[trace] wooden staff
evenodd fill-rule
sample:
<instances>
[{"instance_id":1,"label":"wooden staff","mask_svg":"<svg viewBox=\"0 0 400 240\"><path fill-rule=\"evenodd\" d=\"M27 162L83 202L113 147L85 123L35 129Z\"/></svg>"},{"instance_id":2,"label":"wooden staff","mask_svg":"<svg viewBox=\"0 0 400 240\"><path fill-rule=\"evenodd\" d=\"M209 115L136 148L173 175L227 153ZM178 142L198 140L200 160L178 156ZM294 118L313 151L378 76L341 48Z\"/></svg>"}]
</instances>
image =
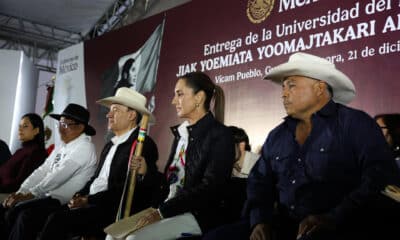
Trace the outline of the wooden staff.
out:
<instances>
[{"instance_id":1,"label":"wooden staff","mask_svg":"<svg viewBox=\"0 0 400 240\"><path fill-rule=\"evenodd\" d=\"M135 186L136 184L136 177L137 169L131 169L131 165L134 161L132 156L130 160L129 168L130 174L128 175L129 189L128 189L123 218L129 217L130 215ZM141 156L143 148L143 146L146 134L149 121L149 115L143 114L140 126L139 135L138 133L137 143L134 156Z\"/></svg>"}]
</instances>

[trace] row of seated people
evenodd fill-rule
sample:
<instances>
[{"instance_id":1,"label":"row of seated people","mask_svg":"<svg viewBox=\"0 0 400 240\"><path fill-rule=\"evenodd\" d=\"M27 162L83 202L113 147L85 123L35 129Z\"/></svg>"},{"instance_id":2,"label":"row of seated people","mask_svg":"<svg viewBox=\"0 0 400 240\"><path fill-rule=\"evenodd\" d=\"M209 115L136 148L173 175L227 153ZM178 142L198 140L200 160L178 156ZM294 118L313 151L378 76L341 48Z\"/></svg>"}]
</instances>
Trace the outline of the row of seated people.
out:
<instances>
[{"instance_id":1,"label":"row of seated people","mask_svg":"<svg viewBox=\"0 0 400 240\"><path fill-rule=\"evenodd\" d=\"M115 96L100 100L99 103L109 108L107 115L109 128L116 136L104 146L96 169L95 148L89 137L95 134L94 128L89 125L89 112L78 104L69 104L61 114L54 114L50 116L59 121L59 133L64 144L60 149L55 149L45 162L26 179L15 193L10 193L3 202L1 210L1 229L2 239L65 239L77 235L97 233L110 223L114 222L125 180L128 164L139 133L138 124L143 113L152 116L146 108L146 100L144 96L128 88L120 88ZM205 74L195 73L186 77L195 85L203 84L203 79L208 80L205 86L200 86L199 100L190 111L182 103L183 90L187 96L193 88L185 86L185 80L180 80L177 85L175 104L184 110L177 115L188 120L179 127L174 128L176 136L175 144L180 151L172 152L165 172L169 182L157 171L156 162L158 158L157 146L149 136L145 138L142 156L134 158L132 166L138 173L138 182L135 189L133 213L151 206L165 206L165 215L179 213L181 203L185 203L187 208L193 201L191 196L183 197L186 190L182 185L188 183L197 187L199 191L195 195L204 196L204 201L211 203L210 207L215 210L219 208L219 186L224 186L229 181L235 156L235 152L231 130L215 119L209 111L209 106L216 87ZM192 176L183 176L186 159L186 152L198 153L201 145L208 145L212 149L204 149L212 154L193 155ZM187 131L188 126L195 134L196 144L189 145L188 131L179 136L179 131ZM199 211L205 225L209 224L205 220L215 211L211 210L205 215ZM202 209L203 203L199 197L196 208ZM206 174L211 174L208 181L201 180ZM217 92L223 97L220 87ZM218 100L214 106L220 106ZM208 166L211 160L214 166ZM224 151L216 151L217 148Z\"/></svg>"},{"instance_id":2,"label":"row of seated people","mask_svg":"<svg viewBox=\"0 0 400 240\"><path fill-rule=\"evenodd\" d=\"M12 192L17 191L19 186L27 176L42 163L47 156L44 150L44 138L43 123L37 114L25 114L20 121L19 134L19 138L22 143L22 148L16 152L7 164L1 165L2 176L1 185L1 192ZM228 222L239 218L242 205L245 199L245 179L254 163L258 159L258 155L250 152L249 138L244 130L236 127L229 127L233 134L236 149L235 154L235 163L232 175L234 180L230 185L230 189L226 198L231 201L223 201L224 208L228 209L226 217ZM11 155L7 145L3 143L4 150L10 157ZM64 113L71 112L67 108ZM87 233L91 233L90 229L86 229ZM18 174L12 176L9 174ZM147 199L140 198L143 201ZM144 208L144 203L141 204Z\"/></svg>"},{"instance_id":3,"label":"row of seated people","mask_svg":"<svg viewBox=\"0 0 400 240\"><path fill-rule=\"evenodd\" d=\"M121 88L115 96L100 100L99 103L109 108L107 116L109 129L115 134L114 138L106 144L101 154L99 164L96 169L95 149L88 136L95 135L95 129L89 125L89 112L78 104L69 104L61 114L54 114L50 116L59 121L59 133L64 144L60 149L55 149L45 162L24 181L17 192L11 194L4 200L1 212L1 233L3 239L67 239L72 236L102 233L102 228L114 222L124 184L129 159L139 133L138 124L143 114L151 115L145 107L146 102L145 97L129 88ZM232 135L235 135L236 141L246 142L235 145L242 150L236 152L237 165L233 173L242 179L247 176L251 167L258 157L244 150L249 148L248 137L242 129L225 127L221 122L215 120L208 108L216 87L205 74L195 73L187 76L187 81L192 80L192 84L199 85L204 79L208 81L205 86L201 86L201 97L195 105L191 112L184 109L182 113L178 112L178 116L189 119L179 127L173 128L176 139L174 143L180 151L172 151L166 173L169 182L157 171L156 164L158 157L157 147L150 137L146 137L142 157L136 157L133 161L132 167L138 171L138 183L135 189L134 207L132 214L150 206L165 206L166 210L178 211L182 200L188 206L193 201L191 197L184 199L179 199L184 190L183 183L188 182L198 187L198 194L205 197L203 201L215 204L214 211L219 207L230 208L234 206L230 201L218 202L218 187L229 181L235 156L235 148ZM197 148L204 144L210 145L211 140L220 145L223 152L214 151L213 155L196 155L192 162L197 162L197 166L193 166L193 177L185 176L184 170L187 151L198 152ZM178 96L190 94L191 88L186 86L186 80L181 79L177 85L175 102L180 108L185 108ZM188 125L195 134L198 144L189 146ZM201 178L206 174L198 170L212 173L209 181L202 182ZM239 215L242 203L234 202L237 208L235 216ZM211 168L207 166L210 159L217 164ZM206 219L211 216L212 211L202 218L207 226ZM204 208L203 202L199 201L197 208ZM223 98L222 89L218 88L219 96ZM240 182L240 189L245 189L244 182ZM195 147L191 151L185 147ZM243 191L238 196L245 196ZM207 132L203 129L214 130ZM218 101L214 106L219 106Z\"/></svg>"},{"instance_id":4,"label":"row of seated people","mask_svg":"<svg viewBox=\"0 0 400 240\"><path fill-rule=\"evenodd\" d=\"M216 205L210 205L202 195L190 195L197 190L195 185L190 187L192 191L186 194L193 197L194 209L187 205L181 206L179 215L164 215L164 205L133 222L135 231L124 235L111 233L105 239L168 239L185 238L190 235L203 235L203 239L332 239L397 239L396 230L400 223L398 219L399 205L394 200L383 195L381 191L388 185L399 185L400 174L383 136L375 121L367 113L344 106L355 97L355 88L351 80L326 60L309 54L300 53L291 55L288 62L277 67L268 74L267 78L283 86L282 96L287 115L284 122L270 133L263 147L260 158L249 175L243 219L239 222L217 228L216 226L227 223L229 219L223 218L231 215ZM200 89L185 77L178 79L173 105L187 94L182 86L192 86L195 98ZM176 161L182 158L178 139L173 148ZM181 105L177 104L177 112L186 114L183 99ZM201 218L200 210L204 214L209 213L207 218ZM185 178L191 172L186 165ZM188 196L173 195L179 199L184 199ZM202 205L198 204L197 196L201 196ZM174 199L166 199L166 206ZM220 194L224 192L224 187L220 186ZM179 137L183 137L184 131L180 131ZM189 125L189 137L192 130ZM210 214L209 209L216 210ZM193 101L196 107L196 97Z\"/></svg>"},{"instance_id":5,"label":"row of seated people","mask_svg":"<svg viewBox=\"0 0 400 240\"><path fill-rule=\"evenodd\" d=\"M91 225L97 230L115 219L116 210L124 183L128 165L129 155L133 140L137 138L139 131L136 127L144 108L143 95L139 95L129 99L132 107L138 106L143 108L139 110L134 110L122 105L112 106L108 114L110 128L116 136L105 146L98 165L94 146L89 137L95 134L95 129L89 125L89 112L82 106L75 104L69 104L61 114L54 114L50 116L59 121L59 133L64 145L54 150L42 165L38 168L24 181L16 192L9 194L3 202L1 210L1 239L36 239L37 235L42 229L50 214L77 208L83 209L82 213L93 217L98 220ZM158 158L158 153L156 145L150 138L146 138L144 146L144 155L148 162L146 175L139 183L136 189L137 196L142 196L135 203L139 210L141 203L146 207L151 206L152 194L159 190L151 188L160 186L161 175L157 170L155 162ZM90 227L83 229L90 232ZM65 211L75 213L79 211ZM51 237L48 239L59 239Z\"/></svg>"},{"instance_id":6,"label":"row of seated people","mask_svg":"<svg viewBox=\"0 0 400 240\"><path fill-rule=\"evenodd\" d=\"M30 112L22 117L19 125L19 132L18 136L23 146L15 152L12 156L6 143L0 140L0 193L5 194L17 191L22 182L39 166L41 165L47 156L43 150L46 133L50 129L43 129L43 123L39 115ZM250 152L251 148L247 134L243 129L232 126L230 126L231 132L232 130L237 150L240 149L239 159L237 151L236 154L233 176L241 178L246 178L251 168L254 164L254 154ZM400 168L400 114L377 114L374 118L381 129L384 136L392 151L397 164ZM0 201L5 200L1 196ZM6 160L10 160L5 164ZM50 153L47 148L47 153Z\"/></svg>"},{"instance_id":7,"label":"row of seated people","mask_svg":"<svg viewBox=\"0 0 400 240\"><path fill-rule=\"evenodd\" d=\"M232 175L240 178L246 177L249 171L239 171L247 168L241 157L246 158L246 154L235 154L235 141L239 150L241 144L236 141L232 133L236 130L223 125L223 91L206 74L197 72L187 74L178 79L172 103L176 106L178 118L186 119L182 124L171 128L175 136L165 170L166 179L156 170L157 148L151 138L146 136L142 157L133 157L131 168L138 172L132 214L152 206L134 227L139 230L121 237L109 234L105 239L175 239L189 235L204 236L204 239L269 239L273 235L277 239L345 239L363 233L365 237L376 236L361 228L367 209L373 220L379 220L379 224L375 225L380 230L391 220L397 206L392 199L385 197L380 192L388 184L398 185L400 176L381 132L373 119L361 111L349 108L341 103L348 103L356 95L352 81L334 67L334 65L321 58L301 52L290 56L289 62L277 67L266 77L283 85L282 96L288 116L284 122L270 133L262 149L261 156L250 173L247 184L242 182L233 190L242 189L237 194L239 207L231 207L229 200L236 197L236 194L229 196L228 185L233 182ZM45 163L36 170L22 184L17 192L8 196L3 203L1 214L2 239L67 239L72 236L102 232L103 228L115 221L115 217L124 187L129 160L139 131L137 126L142 114L151 115L145 107L145 97L128 88L120 88L114 96L97 101L111 110L107 114L109 128L116 136L104 147L97 168L94 147L87 135L94 135L95 131L89 124L89 114L85 108L72 103L60 114L53 114L52 117L59 120L59 133L66 146L54 150ZM220 228L217 227L237 220L238 214L231 217L231 209L240 209L246 195L244 217L239 224ZM378 222L369 220L368 227ZM356 221L353 229L349 228L351 222ZM285 221L277 221L276 214Z\"/></svg>"}]
</instances>

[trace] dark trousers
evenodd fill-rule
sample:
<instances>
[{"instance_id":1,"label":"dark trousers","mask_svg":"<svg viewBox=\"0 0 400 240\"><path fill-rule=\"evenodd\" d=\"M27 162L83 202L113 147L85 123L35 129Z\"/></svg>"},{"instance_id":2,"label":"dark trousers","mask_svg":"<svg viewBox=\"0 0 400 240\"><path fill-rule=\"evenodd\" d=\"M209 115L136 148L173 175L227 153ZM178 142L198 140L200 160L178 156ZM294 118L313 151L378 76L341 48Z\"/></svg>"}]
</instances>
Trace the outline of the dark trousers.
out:
<instances>
[{"instance_id":1,"label":"dark trousers","mask_svg":"<svg viewBox=\"0 0 400 240\"><path fill-rule=\"evenodd\" d=\"M13 208L0 210L3 214L2 217L4 221L2 225L3 231L1 239L24 240L36 239L37 233L42 228L43 224L47 218L48 214L60 208L62 206L58 200L47 197L49 198L34 199L21 202L14 206Z\"/></svg>"},{"instance_id":2,"label":"dark trousers","mask_svg":"<svg viewBox=\"0 0 400 240\"><path fill-rule=\"evenodd\" d=\"M400 221L392 218L379 219L375 219L371 216L358 220L340 227L334 230L322 229L309 235L303 236L297 240L353 240L357 239L370 240L384 239L385 240L395 240L399 239L397 231L400 227ZM205 240L217 240L221 239L240 240L249 239L252 231L249 220L247 219L242 219L241 221L231 224L222 226L205 233L202 239ZM298 223L289 219L282 221L282 219L274 219L272 226L271 240L296 240L298 228Z\"/></svg>"},{"instance_id":3,"label":"dark trousers","mask_svg":"<svg viewBox=\"0 0 400 240\"><path fill-rule=\"evenodd\" d=\"M0 204L0 239L6 239L6 238L8 235L8 224L6 222L5 216L8 209L2 206L4 205Z\"/></svg>"},{"instance_id":4,"label":"dark trousers","mask_svg":"<svg viewBox=\"0 0 400 240\"><path fill-rule=\"evenodd\" d=\"M240 240L249 239L249 237L251 233L250 228L250 224L248 220L242 220L240 221L232 224L224 225L208 232L204 233L203 240L214 240L223 239L236 240Z\"/></svg>"},{"instance_id":5,"label":"dark trousers","mask_svg":"<svg viewBox=\"0 0 400 240\"><path fill-rule=\"evenodd\" d=\"M104 228L115 221L115 211L110 211L109 208L93 206L88 206L88 207L73 209L64 209L53 213L49 216L45 225L44 226L39 238L41 240L53 240L55 239L60 240L67 239L74 236L91 235L105 237L103 230Z\"/></svg>"},{"instance_id":6,"label":"dark trousers","mask_svg":"<svg viewBox=\"0 0 400 240\"><path fill-rule=\"evenodd\" d=\"M216 240L221 239L240 240L249 239L250 235L251 235L252 231L249 220L247 219L244 219L232 224L222 226L212 230L204 234L203 240ZM274 221L273 231L271 236L273 240L295 240L297 232L297 226L294 222L290 221L286 222L282 222Z\"/></svg>"},{"instance_id":7,"label":"dark trousers","mask_svg":"<svg viewBox=\"0 0 400 240\"><path fill-rule=\"evenodd\" d=\"M246 218L240 221L233 224L222 226L206 233L204 235L202 239L205 240L216 240L223 239L238 240L242 240L249 239L252 232L250 225L250 223ZM271 236L270 236L272 240L296 240L297 236L297 224L291 221L285 222L281 222L275 221L272 227ZM345 240L337 237L335 232L327 231L321 231L311 236L304 236L298 239L299 240Z\"/></svg>"}]
</instances>

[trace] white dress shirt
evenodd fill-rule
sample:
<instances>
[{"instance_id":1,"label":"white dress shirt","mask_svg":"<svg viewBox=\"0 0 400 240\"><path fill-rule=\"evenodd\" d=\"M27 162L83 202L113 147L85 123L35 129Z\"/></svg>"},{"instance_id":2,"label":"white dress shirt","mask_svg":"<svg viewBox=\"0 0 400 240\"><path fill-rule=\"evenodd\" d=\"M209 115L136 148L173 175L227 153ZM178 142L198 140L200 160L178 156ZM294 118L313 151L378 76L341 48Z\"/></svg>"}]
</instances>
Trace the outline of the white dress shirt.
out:
<instances>
[{"instance_id":1,"label":"white dress shirt","mask_svg":"<svg viewBox=\"0 0 400 240\"><path fill-rule=\"evenodd\" d=\"M66 144L62 144L62 146L53 150L51 154L40 167L35 170L22 184L18 192L26 193L29 192L31 193L36 197L52 196L50 197L57 199L63 204L67 203L77 191L79 191L93 175L95 170L97 161L95 147L91 140L91 138L85 134L81 134L79 137Z\"/></svg>"},{"instance_id":2,"label":"white dress shirt","mask_svg":"<svg viewBox=\"0 0 400 240\"><path fill-rule=\"evenodd\" d=\"M108 153L98 176L92 183L90 187L90 195L95 194L99 192L104 191L108 189L108 181L112 160L118 147L121 143L123 143L128 140L128 139L132 133L136 128L132 129L126 133L120 136L114 136L111 140L113 144Z\"/></svg>"}]
</instances>

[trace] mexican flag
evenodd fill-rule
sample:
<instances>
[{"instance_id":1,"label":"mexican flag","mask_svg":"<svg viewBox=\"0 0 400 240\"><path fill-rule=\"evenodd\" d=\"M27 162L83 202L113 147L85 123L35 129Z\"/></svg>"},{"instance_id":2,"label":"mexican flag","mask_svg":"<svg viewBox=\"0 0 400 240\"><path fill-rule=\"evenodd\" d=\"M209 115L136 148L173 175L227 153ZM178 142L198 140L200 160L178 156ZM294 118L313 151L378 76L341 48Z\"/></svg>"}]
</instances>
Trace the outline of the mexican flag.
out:
<instances>
[{"instance_id":1,"label":"mexican flag","mask_svg":"<svg viewBox=\"0 0 400 240\"><path fill-rule=\"evenodd\" d=\"M53 101L54 90L54 86L55 76L53 76L50 83L46 84L47 89L47 93L45 105L43 111L44 111L42 117L43 119L54 110Z\"/></svg>"}]
</instances>

